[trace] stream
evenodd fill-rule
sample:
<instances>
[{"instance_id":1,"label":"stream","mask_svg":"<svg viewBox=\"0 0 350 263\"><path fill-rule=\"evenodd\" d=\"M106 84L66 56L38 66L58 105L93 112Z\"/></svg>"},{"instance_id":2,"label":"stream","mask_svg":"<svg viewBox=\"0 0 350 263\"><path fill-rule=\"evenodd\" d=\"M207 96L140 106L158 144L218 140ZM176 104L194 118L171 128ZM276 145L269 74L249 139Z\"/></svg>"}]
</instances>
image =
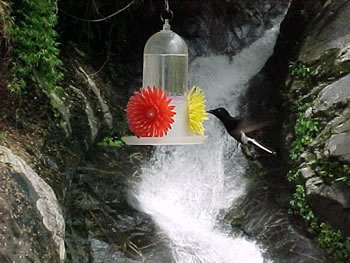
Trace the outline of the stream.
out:
<instances>
[{"instance_id":1,"label":"stream","mask_svg":"<svg viewBox=\"0 0 350 263\"><path fill-rule=\"evenodd\" d=\"M263 257L264 249L253 240L247 240L243 234L224 224L222 219L227 209L240 197L244 194L248 182L244 175L249 162L242 153L237 142L227 135L221 123L212 116L208 116L209 120L205 122L206 133L208 140L204 145L180 146L164 146L155 148L151 160L142 167L141 183L129 190L130 202L136 209L149 215L164 235L168 238L173 262L186 263L226 263L243 262L256 263L269 261ZM239 100L245 93L248 81L258 73L272 54L274 45L278 36L280 23L283 16L273 22L274 26L266 31L263 36L231 59L221 55L212 55L195 58L190 64L190 86L195 85L200 87L206 95L208 110L219 107L226 107L233 116L245 114L244 107L240 107Z\"/></svg>"}]
</instances>

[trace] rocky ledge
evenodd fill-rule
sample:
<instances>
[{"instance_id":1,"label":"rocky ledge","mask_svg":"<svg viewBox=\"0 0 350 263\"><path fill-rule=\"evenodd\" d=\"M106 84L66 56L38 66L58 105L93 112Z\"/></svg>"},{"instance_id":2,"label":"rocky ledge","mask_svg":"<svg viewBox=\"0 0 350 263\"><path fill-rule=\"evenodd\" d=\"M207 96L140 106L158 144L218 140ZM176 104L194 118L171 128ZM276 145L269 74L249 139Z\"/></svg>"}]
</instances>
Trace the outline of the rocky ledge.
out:
<instances>
[{"instance_id":1,"label":"rocky ledge","mask_svg":"<svg viewBox=\"0 0 350 263\"><path fill-rule=\"evenodd\" d=\"M0 213L1 217L0 224L0 231L1 235L0 246L0 262L62 262L65 257L65 246L64 242L65 230L65 224L63 216L55 195L50 186L22 159L14 154L6 147L0 146L0 169L1 177L0 200Z\"/></svg>"}]
</instances>

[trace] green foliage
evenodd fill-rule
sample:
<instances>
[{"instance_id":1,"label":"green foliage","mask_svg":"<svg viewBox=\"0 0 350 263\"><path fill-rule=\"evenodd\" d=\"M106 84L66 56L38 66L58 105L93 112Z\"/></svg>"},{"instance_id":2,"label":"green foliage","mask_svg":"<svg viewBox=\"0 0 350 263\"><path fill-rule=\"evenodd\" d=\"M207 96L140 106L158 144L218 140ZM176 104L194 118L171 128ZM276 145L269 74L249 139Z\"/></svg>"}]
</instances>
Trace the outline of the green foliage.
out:
<instances>
[{"instance_id":1,"label":"green foliage","mask_svg":"<svg viewBox=\"0 0 350 263\"><path fill-rule=\"evenodd\" d=\"M290 62L289 65L289 72L291 76L300 79L305 80L310 78L311 76L311 68L308 66L299 61L295 62Z\"/></svg>"},{"instance_id":2,"label":"green foliage","mask_svg":"<svg viewBox=\"0 0 350 263\"><path fill-rule=\"evenodd\" d=\"M301 185L296 185L296 191L293 195L293 199L290 202L291 208L294 210L290 210L295 214L300 215L305 221L309 223L310 227L308 229L309 232L313 233L314 231L315 225L317 225L317 220L312 210L306 201L306 195L304 187Z\"/></svg>"},{"instance_id":3,"label":"green foliage","mask_svg":"<svg viewBox=\"0 0 350 263\"><path fill-rule=\"evenodd\" d=\"M120 139L113 137L105 137L102 141L98 143L98 145L103 146L118 147L122 147L124 144L124 142Z\"/></svg>"},{"instance_id":4,"label":"green foliage","mask_svg":"<svg viewBox=\"0 0 350 263\"><path fill-rule=\"evenodd\" d=\"M306 223L308 232L312 234L319 245L326 250L334 262L349 262L350 258L350 238L345 236L339 231L334 229L328 224L322 221L316 216L308 202L303 183L300 177L300 173L299 166L301 161L300 158L301 154L306 151L312 141L318 134L320 129L320 125L318 121L314 119L305 117L305 112L309 105L298 100L292 105L291 110L296 113L297 118L295 128L295 139L292 144L289 153L290 158L294 167L287 173L287 179L295 185L295 191L290 202L291 209L290 212L301 217ZM307 164L327 183L331 183L336 180L340 180L344 181L350 185L350 165L344 163L340 160L336 160L329 158L318 158L313 160L309 160Z\"/></svg>"},{"instance_id":5,"label":"green foliage","mask_svg":"<svg viewBox=\"0 0 350 263\"><path fill-rule=\"evenodd\" d=\"M39 82L47 94L59 92L58 82L63 79L63 75L57 68L62 65L62 61L58 58L59 54L58 44L56 41L57 33L54 29L57 23L56 8L56 1L52 0L17 0L13 2L13 15L15 23L11 31L11 36L15 47L14 52L15 59L12 65L13 75L12 80L8 86L11 91L18 92L25 91L28 87L28 83L33 82Z\"/></svg>"},{"instance_id":6,"label":"green foliage","mask_svg":"<svg viewBox=\"0 0 350 263\"><path fill-rule=\"evenodd\" d=\"M330 183L334 181L343 181L347 183L350 187L350 165L342 162L339 160L332 159L328 158L320 158L310 163L311 166L318 176L322 177L326 182Z\"/></svg>"},{"instance_id":7,"label":"green foliage","mask_svg":"<svg viewBox=\"0 0 350 263\"><path fill-rule=\"evenodd\" d=\"M297 183L299 181L300 175L299 170L297 169L292 169L288 171L287 178L288 181L291 182Z\"/></svg>"},{"instance_id":8,"label":"green foliage","mask_svg":"<svg viewBox=\"0 0 350 263\"><path fill-rule=\"evenodd\" d=\"M320 232L316 239L317 243L323 247L327 250L328 254L332 255L333 258L335 262L347 262L350 258L350 238L344 238L344 237L340 231L337 231L332 228L329 224L325 223L321 223L320 226L319 232L320 230Z\"/></svg>"},{"instance_id":9,"label":"green foliage","mask_svg":"<svg viewBox=\"0 0 350 263\"><path fill-rule=\"evenodd\" d=\"M300 112L298 113L297 114L297 118L295 127L294 132L295 130L295 139L292 144L290 152L290 159L292 160L296 160L304 150L312 141L317 135L319 131L318 127L320 123L316 121L311 119L306 119L305 116L304 112Z\"/></svg>"},{"instance_id":10,"label":"green foliage","mask_svg":"<svg viewBox=\"0 0 350 263\"><path fill-rule=\"evenodd\" d=\"M350 237L346 237L338 230L333 229L328 223L322 222L316 217L311 208L307 203L305 190L302 185L298 184L296 187L296 192L293 194L293 198L290 202L291 208L291 212L302 217L308 226L307 231L314 235L317 243L326 250L328 254L332 257L333 261L338 263L345 262L350 259Z\"/></svg>"},{"instance_id":11,"label":"green foliage","mask_svg":"<svg viewBox=\"0 0 350 263\"><path fill-rule=\"evenodd\" d=\"M307 201L305 189L302 183L300 183L299 177L299 173L297 169L291 169L288 174L288 180L295 183L295 192L290 202L291 208L290 212L300 216L306 223L308 232L314 235L316 241L322 248L326 249L327 252L336 263L347 262L350 258L350 237L346 237L338 230L333 229L329 224L320 221L314 213ZM318 169L313 169L320 175L324 177L333 178L337 174L344 175L336 180L350 181L350 169L349 165L341 165L338 163L320 159L311 163L312 167L318 166Z\"/></svg>"}]
</instances>

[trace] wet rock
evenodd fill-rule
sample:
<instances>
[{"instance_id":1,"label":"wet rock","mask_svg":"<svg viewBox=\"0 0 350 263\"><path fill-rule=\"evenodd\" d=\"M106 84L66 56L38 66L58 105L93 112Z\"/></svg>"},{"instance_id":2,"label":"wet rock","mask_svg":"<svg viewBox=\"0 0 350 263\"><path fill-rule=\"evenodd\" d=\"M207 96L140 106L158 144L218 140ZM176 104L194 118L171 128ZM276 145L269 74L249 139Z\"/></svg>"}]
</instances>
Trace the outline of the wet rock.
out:
<instances>
[{"instance_id":1,"label":"wet rock","mask_svg":"<svg viewBox=\"0 0 350 263\"><path fill-rule=\"evenodd\" d=\"M110 111L109 106L101 94L101 90L97 85L96 83L84 69L80 66L78 68L78 72L82 74L86 79L87 85L88 83L88 88L92 90L93 93L96 97L99 103L99 106L101 110L103 115L103 119L106 123L108 127L108 128L113 129L113 117Z\"/></svg>"},{"instance_id":2,"label":"wet rock","mask_svg":"<svg viewBox=\"0 0 350 263\"><path fill-rule=\"evenodd\" d=\"M85 111L90 128L91 138L91 143L94 143L99 129L100 124L98 120L95 115L94 110L91 105L89 101L83 92L79 89L71 85L70 88L75 92L83 99L85 106Z\"/></svg>"},{"instance_id":3,"label":"wet rock","mask_svg":"<svg viewBox=\"0 0 350 263\"><path fill-rule=\"evenodd\" d=\"M339 1L328 1L318 10L318 14L309 27L309 32L302 46L299 59L305 62L314 60L318 58L327 50L334 48L344 48L350 45L350 33L348 29L348 22L350 19L350 2L343 0Z\"/></svg>"},{"instance_id":4,"label":"wet rock","mask_svg":"<svg viewBox=\"0 0 350 263\"><path fill-rule=\"evenodd\" d=\"M324 112L318 112L316 116L319 115L321 116L320 118L324 123L324 127L320 131L316 138L309 145L315 149L313 153L307 152L303 153L311 156L316 154L315 153L321 150L323 154L319 154L313 158L309 159L309 161L316 158L321 158L329 155L329 151L326 149L322 149L328 141L330 139L331 135L335 134L346 133L346 124L350 117L350 108L343 109L338 109L334 111L332 110L328 110ZM315 115L309 117L312 119ZM326 120L322 120L322 118L327 118ZM327 117L322 116L323 113ZM319 148L317 151L315 147Z\"/></svg>"},{"instance_id":5,"label":"wet rock","mask_svg":"<svg viewBox=\"0 0 350 263\"><path fill-rule=\"evenodd\" d=\"M69 212L67 216L67 228L66 241L69 245L68 260L74 262L87 262L90 257L93 262L171 262L166 238L160 234L149 216L139 212L129 205L128 201L129 191L139 181L140 164L148 159L150 147L126 147L119 148L97 147L92 150L78 168L77 175L72 183L70 201L67 205Z\"/></svg>"},{"instance_id":6,"label":"wet rock","mask_svg":"<svg viewBox=\"0 0 350 263\"><path fill-rule=\"evenodd\" d=\"M305 183L306 191L307 194L314 193L316 193L319 188L324 184L324 182L321 178L316 176L316 177L309 178Z\"/></svg>"},{"instance_id":7,"label":"wet rock","mask_svg":"<svg viewBox=\"0 0 350 263\"><path fill-rule=\"evenodd\" d=\"M133 260L127 257L116 247L106 242L93 238L92 237L90 241L92 262L94 263L113 262L128 262L132 263L139 262L141 261Z\"/></svg>"},{"instance_id":8,"label":"wet rock","mask_svg":"<svg viewBox=\"0 0 350 263\"><path fill-rule=\"evenodd\" d=\"M339 203L340 204L346 209L350 208L350 194L348 190L347 192L347 185L342 182L335 182L335 183L331 185L319 184L313 184L313 188L309 187L307 189L307 195L319 195L323 197L334 201ZM322 182L320 179L317 181Z\"/></svg>"},{"instance_id":9,"label":"wet rock","mask_svg":"<svg viewBox=\"0 0 350 263\"><path fill-rule=\"evenodd\" d=\"M0 162L1 178L0 201L0 212L1 216L0 225L1 236L0 253L3 259L7 259L0 262L61 262L65 257L65 246L64 242L65 224L62 214L54 193L50 186L44 182L32 168L19 157L15 155L6 147L0 146Z\"/></svg>"},{"instance_id":10,"label":"wet rock","mask_svg":"<svg viewBox=\"0 0 350 263\"><path fill-rule=\"evenodd\" d=\"M322 184L312 184L313 187L307 186L307 198L316 213L322 218L327 220L334 228L338 229L342 229L345 234L348 235L350 234L350 192L348 187L345 183L341 182L336 182L331 185Z\"/></svg>"},{"instance_id":11,"label":"wet rock","mask_svg":"<svg viewBox=\"0 0 350 263\"><path fill-rule=\"evenodd\" d=\"M339 117L333 119L325 129L328 133L333 134L328 139L325 144L325 152L332 156L339 157L345 160L350 162L350 110L346 108Z\"/></svg>"},{"instance_id":12,"label":"wet rock","mask_svg":"<svg viewBox=\"0 0 350 263\"><path fill-rule=\"evenodd\" d=\"M336 63L341 63L350 61L350 48L349 46L345 46L347 47L342 48L339 53L339 55L336 60Z\"/></svg>"},{"instance_id":13,"label":"wet rock","mask_svg":"<svg viewBox=\"0 0 350 263\"><path fill-rule=\"evenodd\" d=\"M304 180L306 180L315 176L316 173L315 172L311 167L307 166L305 167L304 167L300 169L301 175Z\"/></svg>"},{"instance_id":14,"label":"wet rock","mask_svg":"<svg viewBox=\"0 0 350 263\"><path fill-rule=\"evenodd\" d=\"M63 119L62 123L61 121L61 126L65 132L66 137L67 137L71 136L72 132L72 130L70 120L70 115L68 107L64 104L63 100L54 92L50 92L49 95L50 99L52 99L55 104L58 111L61 115Z\"/></svg>"},{"instance_id":15,"label":"wet rock","mask_svg":"<svg viewBox=\"0 0 350 263\"><path fill-rule=\"evenodd\" d=\"M189 51L190 57L193 57L210 53L225 54L231 56L236 54L245 47L249 45L262 36L266 29L272 27L273 20L284 13L289 4L290 0L285 0L272 3L268 1L260 2L248 1L215 1L193 2L183 3L189 8L195 8L195 15L193 12L189 18L184 17L184 25L176 31L189 40ZM175 6L173 11L176 12L178 7Z\"/></svg>"},{"instance_id":16,"label":"wet rock","mask_svg":"<svg viewBox=\"0 0 350 263\"><path fill-rule=\"evenodd\" d=\"M344 122L334 129L334 132L337 133L341 133L350 132L350 120L348 120ZM349 116L350 118L350 113Z\"/></svg>"},{"instance_id":17,"label":"wet rock","mask_svg":"<svg viewBox=\"0 0 350 263\"><path fill-rule=\"evenodd\" d=\"M267 254L276 262L282 263L303 262L303 263L330 262L326 257L323 251L320 249L309 239L305 235L297 226L289 216L287 212L276 205L273 200L269 192L266 189L260 188L249 192L236 209L235 209L224 219L229 222L234 226L242 228L247 235L260 241L267 249ZM234 214L236 219L232 220ZM238 215L238 219L236 211L239 211Z\"/></svg>"},{"instance_id":18,"label":"wet rock","mask_svg":"<svg viewBox=\"0 0 350 263\"><path fill-rule=\"evenodd\" d=\"M323 111L326 110L331 107L341 103L345 103L350 100L350 88L349 90L350 82L350 74L349 74L344 77L335 82L334 82L326 87L319 93L318 97L315 101L313 107L315 112L319 111Z\"/></svg>"},{"instance_id":19,"label":"wet rock","mask_svg":"<svg viewBox=\"0 0 350 263\"><path fill-rule=\"evenodd\" d=\"M350 132L346 133L344 133L336 134L332 135L326 144L326 145L325 149L328 151L330 155L335 156L341 157L345 160L349 162L350 162Z\"/></svg>"}]
</instances>

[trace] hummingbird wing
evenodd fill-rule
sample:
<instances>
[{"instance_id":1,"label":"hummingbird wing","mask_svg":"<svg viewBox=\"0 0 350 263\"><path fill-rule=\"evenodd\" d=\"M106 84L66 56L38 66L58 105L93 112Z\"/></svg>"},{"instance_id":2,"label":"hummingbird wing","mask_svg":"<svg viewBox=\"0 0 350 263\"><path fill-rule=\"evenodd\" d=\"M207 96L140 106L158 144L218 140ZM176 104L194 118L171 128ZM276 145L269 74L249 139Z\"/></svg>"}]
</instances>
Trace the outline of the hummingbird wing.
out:
<instances>
[{"instance_id":1,"label":"hummingbird wing","mask_svg":"<svg viewBox=\"0 0 350 263\"><path fill-rule=\"evenodd\" d=\"M240 141L241 139L241 132L248 133L257 130L261 129L269 123L268 121L264 121L260 122L249 120L244 120L234 117L230 116L227 116L220 118L229 134L237 140Z\"/></svg>"},{"instance_id":2,"label":"hummingbird wing","mask_svg":"<svg viewBox=\"0 0 350 263\"><path fill-rule=\"evenodd\" d=\"M251 120L241 120L236 127L240 134L241 131L245 133L248 133L257 130L261 129L270 123L269 121L265 121L259 122Z\"/></svg>"}]
</instances>

